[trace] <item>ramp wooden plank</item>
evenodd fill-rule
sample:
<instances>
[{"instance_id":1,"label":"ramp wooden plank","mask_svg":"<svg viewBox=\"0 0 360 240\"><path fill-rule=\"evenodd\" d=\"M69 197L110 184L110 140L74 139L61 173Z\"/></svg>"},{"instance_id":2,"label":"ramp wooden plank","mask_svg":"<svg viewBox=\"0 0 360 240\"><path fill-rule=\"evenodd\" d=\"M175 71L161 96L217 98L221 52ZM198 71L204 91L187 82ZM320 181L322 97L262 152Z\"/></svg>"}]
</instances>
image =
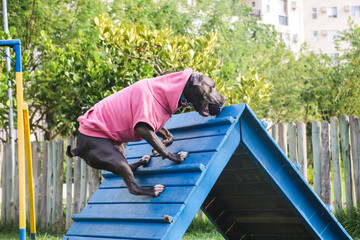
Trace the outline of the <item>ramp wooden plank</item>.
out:
<instances>
[{"instance_id":1,"label":"ramp wooden plank","mask_svg":"<svg viewBox=\"0 0 360 240\"><path fill-rule=\"evenodd\" d=\"M205 166L202 164L178 164L176 165L166 166L159 168L156 169L152 168L146 168L148 167L138 169L132 173L136 176L141 176L159 174L175 173L177 174L182 173L201 172L205 170ZM118 175L108 171L103 171L102 176L106 178L109 178L118 177Z\"/></svg>"},{"instance_id":2,"label":"ramp wooden plank","mask_svg":"<svg viewBox=\"0 0 360 240\"><path fill-rule=\"evenodd\" d=\"M194 126L190 128L184 129L168 129L176 140L182 140L195 138L200 138L204 137L211 136L225 135L231 125L231 122L227 122L229 123L223 125L220 123L218 123L222 125L213 125L209 127L201 126ZM147 144L146 140L141 140L143 141L129 143L128 146L140 145Z\"/></svg>"},{"instance_id":3,"label":"ramp wooden plank","mask_svg":"<svg viewBox=\"0 0 360 240\"><path fill-rule=\"evenodd\" d=\"M160 239L165 233L169 225L170 224L164 223L142 223L132 222L128 223L124 222L85 222L75 222L66 235L73 236L85 236L103 238L122 238L143 239Z\"/></svg>"},{"instance_id":4,"label":"ramp wooden plank","mask_svg":"<svg viewBox=\"0 0 360 240\"><path fill-rule=\"evenodd\" d=\"M170 174L165 174L143 175L145 176L139 175L135 175L135 179L138 184L143 187L151 187L157 184L161 184L165 186L165 187L170 186L195 186L202 173L200 172L192 172L194 173ZM124 181L120 178L108 178L104 180L99 189L110 188L126 187Z\"/></svg>"},{"instance_id":5,"label":"ramp wooden plank","mask_svg":"<svg viewBox=\"0 0 360 240\"><path fill-rule=\"evenodd\" d=\"M219 136L214 136L199 138L174 141L172 145L168 147L169 151L177 153L177 152L184 151L192 153L195 152L199 152L216 151L220 145L224 138L224 134ZM140 158L145 155L152 155L152 147L148 144L144 145L136 145L130 146L126 148L126 158Z\"/></svg>"},{"instance_id":6,"label":"ramp wooden plank","mask_svg":"<svg viewBox=\"0 0 360 240\"><path fill-rule=\"evenodd\" d=\"M166 221L169 223L176 215L180 209L184 205L180 204L168 204L170 203L156 204L143 203L133 204L134 203L118 204L117 203L111 204L98 203L96 204L90 204L86 206L83 210L81 214L77 214L73 216L74 220L83 219L81 220L93 219L110 220L127 221L125 220L142 222L143 221L147 221L150 219L159 219L163 222ZM148 220L145 219L147 216Z\"/></svg>"},{"instance_id":7,"label":"ramp wooden plank","mask_svg":"<svg viewBox=\"0 0 360 240\"><path fill-rule=\"evenodd\" d=\"M89 203L93 204L100 203L146 203L150 204L165 203L184 203L189 195L194 188L191 186L184 186L180 187L166 187L164 191L165 194L160 194L157 198L143 195L139 196L130 194L128 190L125 188L100 189L90 198Z\"/></svg>"},{"instance_id":8,"label":"ramp wooden plank","mask_svg":"<svg viewBox=\"0 0 360 240\"><path fill-rule=\"evenodd\" d=\"M134 240L134 238L130 239L131 238L106 238L92 237L76 236L66 236L62 239L65 240Z\"/></svg>"},{"instance_id":9,"label":"ramp wooden plank","mask_svg":"<svg viewBox=\"0 0 360 240\"><path fill-rule=\"evenodd\" d=\"M190 153L188 156L181 165L201 164L205 166L206 167L216 152L212 151L213 152L208 152ZM149 163L146 167L140 166L136 172L135 173L135 175L138 170L145 169L149 170L156 169L160 169L164 167L175 166L180 165L170 160L166 159L163 160L160 156L156 156L158 157L152 157ZM131 164L138 161L139 160L138 158L128 159L128 163Z\"/></svg>"}]
</instances>

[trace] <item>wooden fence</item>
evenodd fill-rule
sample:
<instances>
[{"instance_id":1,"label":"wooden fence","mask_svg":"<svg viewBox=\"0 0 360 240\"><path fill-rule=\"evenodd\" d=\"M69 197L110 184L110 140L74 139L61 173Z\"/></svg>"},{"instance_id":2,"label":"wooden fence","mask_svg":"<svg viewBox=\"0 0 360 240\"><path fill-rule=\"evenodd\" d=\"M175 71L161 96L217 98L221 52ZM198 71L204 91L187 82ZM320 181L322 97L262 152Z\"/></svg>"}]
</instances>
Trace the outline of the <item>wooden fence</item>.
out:
<instances>
[{"instance_id":1,"label":"wooden fence","mask_svg":"<svg viewBox=\"0 0 360 240\"><path fill-rule=\"evenodd\" d=\"M339 120L335 117L330 117L330 123L327 121L313 121L311 125L307 126L301 122L296 123L290 122L286 124L281 123L272 126L269 130L271 135L291 161L300 165L300 172L305 179L308 180L308 166L312 165L313 169L312 184L314 190L326 205L333 205L336 211L340 211L345 204L349 211L351 207L360 206L360 149L359 126L359 121L358 117L341 115ZM332 203L331 196L332 192L334 200ZM343 197L343 187L345 193Z\"/></svg>"},{"instance_id":2,"label":"wooden fence","mask_svg":"<svg viewBox=\"0 0 360 240\"><path fill-rule=\"evenodd\" d=\"M32 151L34 182L34 188L36 216L37 227L46 230L50 230L55 232L59 232L70 227L72 223L71 216L75 213L79 213L86 204L88 199L96 190L100 183L100 175L99 171L88 167L84 161L76 157L72 159L66 157L64 149L68 144L74 145L74 139L63 140L48 142L31 142ZM1 200L1 224L12 227L18 227L18 182L17 171L17 164L12 164L10 160L10 144L0 144L0 152L2 148L2 153L0 158L2 195ZM29 209L27 206L27 216L29 216Z\"/></svg>"},{"instance_id":3,"label":"wooden fence","mask_svg":"<svg viewBox=\"0 0 360 240\"><path fill-rule=\"evenodd\" d=\"M269 131L280 147L293 163L301 165L299 171L307 181L308 177L308 166L313 166L313 176L309 176L309 179L314 179L311 183L315 191L325 204L334 206L336 211L341 210L345 203L348 209L353 206L360 206L360 180L359 176L360 158L359 119L353 115L349 117L342 115L339 120L333 116L329 121L314 121L308 126L301 122L297 123L290 122L286 124L281 123L272 126ZM32 149L37 226L45 230L60 231L68 228L72 225L71 218L72 214L79 213L86 204L89 198L99 186L101 178L99 171L93 169L87 166L84 161L78 158L69 159L64 155L65 147L69 144L74 146L74 139L68 139L50 142L32 142ZM10 162L10 146L6 144L0 144L0 175L2 189L1 206L1 224L17 227L18 219L18 185L17 166ZM330 199L333 191L334 202ZM343 196L343 186L345 195Z\"/></svg>"}]
</instances>

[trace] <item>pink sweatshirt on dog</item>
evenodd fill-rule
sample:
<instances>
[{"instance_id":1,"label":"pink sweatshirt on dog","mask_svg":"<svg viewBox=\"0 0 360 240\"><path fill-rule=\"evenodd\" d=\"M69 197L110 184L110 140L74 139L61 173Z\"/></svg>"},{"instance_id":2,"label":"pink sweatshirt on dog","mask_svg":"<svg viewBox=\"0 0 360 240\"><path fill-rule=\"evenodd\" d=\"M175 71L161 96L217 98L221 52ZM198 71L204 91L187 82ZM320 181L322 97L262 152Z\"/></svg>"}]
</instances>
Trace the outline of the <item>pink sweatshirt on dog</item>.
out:
<instances>
[{"instance_id":1,"label":"pink sweatshirt on dog","mask_svg":"<svg viewBox=\"0 0 360 240\"><path fill-rule=\"evenodd\" d=\"M110 139L113 143L118 145L124 142L139 141L143 139L135 132L134 128L138 122L143 122L149 124L156 132L160 130L174 113L178 106L178 102L181 96L186 83L192 72L191 68L186 70L150 79L146 79L139 81L132 85L124 89L105 98L96 104L83 115L77 119L80 124L79 131L83 134L89 136Z\"/></svg>"}]
</instances>

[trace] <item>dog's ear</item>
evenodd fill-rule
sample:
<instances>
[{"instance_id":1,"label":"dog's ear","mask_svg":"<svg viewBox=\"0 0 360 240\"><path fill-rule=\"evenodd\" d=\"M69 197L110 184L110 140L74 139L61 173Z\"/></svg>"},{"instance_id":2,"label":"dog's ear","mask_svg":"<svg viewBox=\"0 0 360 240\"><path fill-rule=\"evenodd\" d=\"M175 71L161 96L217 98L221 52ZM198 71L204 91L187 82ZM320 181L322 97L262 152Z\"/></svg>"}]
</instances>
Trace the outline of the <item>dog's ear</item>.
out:
<instances>
[{"instance_id":1,"label":"dog's ear","mask_svg":"<svg viewBox=\"0 0 360 240\"><path fill-rule=\"evenodd\" d=\"M194 86L200 86L202 81L203 74L197 73L192 73L189 79L191 85Z\"/></svg>"}]
</instances>

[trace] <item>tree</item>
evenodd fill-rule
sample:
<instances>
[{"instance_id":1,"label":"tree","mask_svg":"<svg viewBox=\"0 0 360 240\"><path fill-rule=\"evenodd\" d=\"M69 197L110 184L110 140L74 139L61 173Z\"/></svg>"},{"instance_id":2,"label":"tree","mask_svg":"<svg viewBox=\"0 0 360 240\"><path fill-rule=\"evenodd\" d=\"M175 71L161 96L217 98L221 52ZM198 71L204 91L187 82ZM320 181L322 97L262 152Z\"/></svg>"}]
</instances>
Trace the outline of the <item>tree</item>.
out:
<instances>
[{"instance_id":1,"label":"tree","mask_svg":"<svg viewBox=\"0 0 360 240\"><path fill-rule=\"evenodd\" d=\"M156 77L168 73L184 69L188 67L193 68L194 71L198 71L210 75L217 68L219 61L211 56L214 51L214 47L217 39L216 34L211 32L206 35L192 38L185 35L181 36L174 35L171 30L165 29L152 31L148 29L143 25L137 24L128 24L122 23L119 25L113 24L111 20L104 15L100 15L95 20L96 26L100 33L100 39L108 46L107 50L111 53L116 63L124 63L123 60L130 61L124 65L131 64L142 65L151 67Z\"/></svg>"},{"instance_id":2,"label":"tree","mask_svg":"<svg viewBox=\"0 0 360 240\"><path fill-rule=\"evenodd\" d=\"M58 134L50 134L49 132L61 131L66 122L53 116L57 110L56 106L61 105L61 98L57 98L63 89L58 89L61 87L69 87L58 83L64 78L43 79L50 76L51 71L55 70L59 64L55 62L57 55L49 56L59 52L61 48L66 50L65 45L71 46L78 45L78 37L81 31L84 36L82 40L87 41L93 45L98 41L97 33L93 26L93 21L89 21L101 12L106 11L102 1L93 1L83 0L70 2L65 0L55 1L43 0L35 1L25 0L23 1L16 0L8 2L9 22L12 32L12 37L20 39L22 43L23 59L23 75L25 90L25 99L28 99L31 121L30 125L33 133L38 126L47 131L46 138L48 141ZM7 115L8 109L2 108L0 114L0 121L3 127L8 126ZM7 100L5 94L0 94L1 105L7 108ZM45 85L47 89L36 84L53 81L53 84ZM2 82L6 82L4 74L4 70L0 77ZM44 39L51 40L51 44L43 43ZM3 32L0 38L4 39L5 36ZM48 61L52 62L53 66L50 66ZM15 96L15 83L13 83L14 89ZM53 100L52 104L46 104Z\"/></svg>"}]
</instances>

